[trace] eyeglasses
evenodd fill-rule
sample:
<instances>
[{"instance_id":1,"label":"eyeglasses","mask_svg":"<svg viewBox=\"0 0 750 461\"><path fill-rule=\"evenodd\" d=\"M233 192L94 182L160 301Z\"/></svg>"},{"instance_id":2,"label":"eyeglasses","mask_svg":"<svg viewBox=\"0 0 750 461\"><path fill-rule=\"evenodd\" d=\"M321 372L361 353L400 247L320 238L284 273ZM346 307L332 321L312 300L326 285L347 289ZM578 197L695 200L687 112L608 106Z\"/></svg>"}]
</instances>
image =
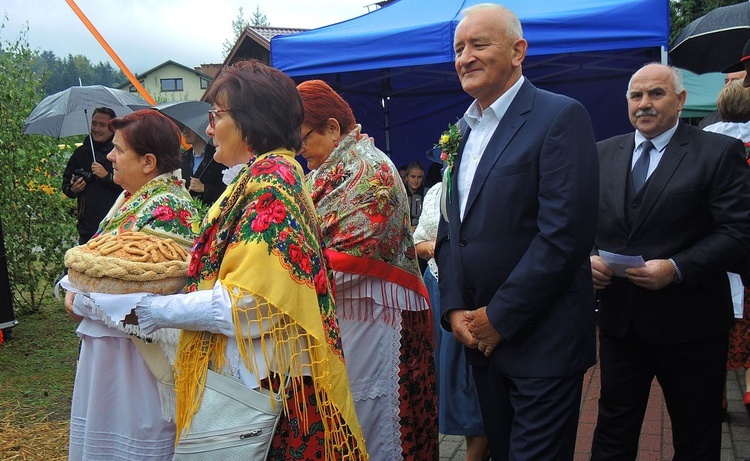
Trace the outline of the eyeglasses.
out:
<instances>
[{"instance_id":1,"label":"eyeglasses","mask_svg":"<svg viewBox=\"0 0 750 461\"><path fill-rule=\"evenodd\" d=\"M215 119L217 115L215 114L226 112L232 112L232 109L209 109L208 112L209 124L211 128L215 128Z\"/></svg>"},{"instance_id":2,"label":"eyeglasses","mask_svg":"<svg viewBox=\"0 0 750 461\"><path fill-rule=\"evenodd\" d=\"M306 134L302 136L302 144L305 145L308 139L312 133L313 133L314 129L310 129Z\"/></svg>"}]
</instances>

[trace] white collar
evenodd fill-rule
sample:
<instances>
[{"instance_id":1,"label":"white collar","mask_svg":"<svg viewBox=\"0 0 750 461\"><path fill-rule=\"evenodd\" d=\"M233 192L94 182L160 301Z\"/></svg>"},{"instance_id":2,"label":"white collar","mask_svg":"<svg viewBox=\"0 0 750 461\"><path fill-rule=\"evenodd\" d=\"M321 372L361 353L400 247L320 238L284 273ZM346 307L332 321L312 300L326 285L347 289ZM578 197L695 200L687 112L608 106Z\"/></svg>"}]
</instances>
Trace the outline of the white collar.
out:
<instances>
[{"instance_id":1,"label":"white collar","mask_svg":"<svg viewBox=\"0 0 750 461\"><path fill-rule=\"evenodd\" d=\"M650 140L656 149L660 152L664 150L676 131L677 128L680 122L678 120L673 127L656 136ZM635 147L638 148L647 138L643 134L636 130L634 139L635 143Z\"/></svg>"},{"instance_id":2,"label":"white collar","mask_svg":"<svg viewBox=\"0 0 750 461\"><path fill-rule=\"evenodd\" d=\"M480 122L484 113L488 112L494 114L498 119L502 118L517 94L525 79L523 75L505 92L501 95L483 112L477 100L474 100L465 113L464 118L471 129L474 129Z\"/></svg>"}]
</instances>

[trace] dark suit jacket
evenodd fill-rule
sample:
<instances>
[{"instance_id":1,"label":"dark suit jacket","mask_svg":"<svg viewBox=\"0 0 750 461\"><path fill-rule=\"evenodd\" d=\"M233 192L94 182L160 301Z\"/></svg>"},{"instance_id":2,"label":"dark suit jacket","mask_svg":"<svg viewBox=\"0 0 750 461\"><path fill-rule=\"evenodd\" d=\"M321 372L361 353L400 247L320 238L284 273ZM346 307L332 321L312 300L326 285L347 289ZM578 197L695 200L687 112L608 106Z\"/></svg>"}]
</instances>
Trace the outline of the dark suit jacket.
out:
<instances>
[{"instance_id":1,"label":"dark suit jacket","mask_svg":"<svg viewBox=\"0 0 750 461\"><path fill-rule=\"evenodd\" d=\"M203 158L195 174L193 174L193 148L189 149L182 154L181 166L182 176L185 181L185 187L188 188L192 177L197 177L205 186L203 194L199 194L195 192L190 192L193 197L198 196L202 201L210 206L223 192L227 187L222 181L222 171L228 168L224 165L214 160L215 147L207 143Z\"/></svg>"},{"instance_id":2,"label":"dark suit jacket","mask_svg":"<svg viewBox=\"0 0 750 461\"><path fill-rule=\"evenodd\" d=\"M475 309L485 306L492 325L505 338L489 359L503 373L518 377L561 377L581 372L595 363L594 295L588 258L596 227L596 207L598 196L596 147L589 117L581 104L569 98L540 90L525 80L483 153L470 189L464 220L459 219L457 179L468 128L463 137L452 175L452 201L448 205L449 223L441 220L436 244L442 315L454 309ZM488 359L475 350L467 350L467 357L473 365L487 364Z\"/></svg>"},{"instance_id":3,"label":"dark suit jacket","mask_svg":"<svg viewBox=\"0 0 750 461\"><path fill-rule=\"evenodd\" d=\"M106 158L114 147L111 138L105 142L93 142L97 161L110 173L102 179L92 174L92 167L93 159L90 136L86 136L82 145L75 149L67 164L63 174L62 190L69 198L76 198L78 207L77 214L77 230L80 235L93 235L98 229L100 223L123 190L119 185L113 182L112 163ZM91 174L91 180L87 182L86 188L78 194L73 192L71 181L74 171L81 169Z\"/></svg>"},{"instance_id":4,"label":"dark suit jacket","mask_svg":"<svg viewBox=\"0 0 750 461\"><path fill-rule=\"evenodd\" d=\"M631 255L642 255L645 260L673 258L683 277L682 283L670 285L661 290L651 291L640 288L623 278L614 277L612 284L601 292L600 333L623 337L631 324L642 339L655 344L672 344L705 338L728 332L733 318L730 293L726 272L740 267L747 257L750 232L750 171L744 160L744 150L740 141L726 136L706 132L681 123L666 148L658 166L649 179L631 229L625 218L626 195L634 143L634 133L614 137L599 143L601 191L599 209L599 226L596 237L596 249Z\"/></svg>"}]
</instances>

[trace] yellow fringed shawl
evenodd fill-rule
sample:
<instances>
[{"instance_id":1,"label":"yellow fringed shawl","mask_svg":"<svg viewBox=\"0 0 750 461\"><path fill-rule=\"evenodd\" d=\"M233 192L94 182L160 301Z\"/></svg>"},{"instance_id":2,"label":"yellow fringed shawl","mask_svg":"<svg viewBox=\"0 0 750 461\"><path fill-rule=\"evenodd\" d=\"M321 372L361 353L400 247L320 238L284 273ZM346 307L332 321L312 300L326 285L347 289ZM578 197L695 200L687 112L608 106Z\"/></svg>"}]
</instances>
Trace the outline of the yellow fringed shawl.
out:
<instances>
[{"instance_id":1,"label":"yellow fringed shawl","mask_svg":"<svg viewBox=\"0 0 750 461\"><path fill-rule=\"evenodd\" d=\"M209 210L200 236L193 251L190 267L188 291L212 289L219 280L231 294L233 318L241 358L250 371L256 372L254 344L243 332L261 326L262 355L269 369L279 374L281 384L286 382L288 373L292 380L301 380L304 373L312 376L315 393L325 426L325 459L333 459L335 450L343 453L346 460L367 460L361 429L357 420L348 381L333 300L318 237L318 223L310 196L302 184L302 170L291 151L277 150L260 156L243 168L233 182ZM198 409L208 367L218 371L226 364L225 349L227 337L219 334L186 331L182 335L175 364L176 374L177 410L176 420L178 437L189 429L192 416ZM252 295L256 304L248 309L237 301ZM276 346L272 349L265 346L269 342ZM282 403L287 411L286 395Z\"/></svg>"}]
</instances>

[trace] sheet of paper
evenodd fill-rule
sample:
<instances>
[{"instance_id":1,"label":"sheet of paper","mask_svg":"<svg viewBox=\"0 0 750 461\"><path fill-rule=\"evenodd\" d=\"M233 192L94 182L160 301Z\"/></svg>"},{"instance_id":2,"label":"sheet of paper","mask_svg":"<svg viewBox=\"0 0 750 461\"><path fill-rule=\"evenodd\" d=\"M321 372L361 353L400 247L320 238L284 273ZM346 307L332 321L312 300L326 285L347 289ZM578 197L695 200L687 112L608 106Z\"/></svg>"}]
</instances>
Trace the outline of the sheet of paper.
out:
<instances>
[{"instance_id":1,"label":"sheet of paper","mask_svg":"<svg viewBox=\"0 0 750 461\"><path fill-rule=\"evenodd\" d=\"M615 276L622 277L626 277L625 271L627 268L640 267L645 266L645 261L641 255L635 256L623 255L600 250L599 255L608 267L613 270Z\"/></svg>"}]
</instances>

